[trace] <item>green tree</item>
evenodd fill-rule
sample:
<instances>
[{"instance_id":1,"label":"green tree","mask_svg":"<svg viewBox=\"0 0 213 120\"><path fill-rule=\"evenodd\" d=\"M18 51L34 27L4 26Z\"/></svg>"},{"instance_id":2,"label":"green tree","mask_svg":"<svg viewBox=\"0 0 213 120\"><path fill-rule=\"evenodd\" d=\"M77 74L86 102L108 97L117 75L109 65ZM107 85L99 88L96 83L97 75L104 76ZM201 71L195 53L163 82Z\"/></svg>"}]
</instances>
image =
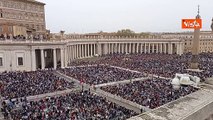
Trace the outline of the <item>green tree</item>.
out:
<instances>
[{"instance_id":1,"label":"green tree","mask_svg":"<svg viewBox=\"0 0 213 120\"><path fill-rule=\"evenodd\" d=\"M123 30L118 30L116 34L118 36L136 36L136 33L133 31L129 29L121 29Z\"/></svg>"}]
</instances>

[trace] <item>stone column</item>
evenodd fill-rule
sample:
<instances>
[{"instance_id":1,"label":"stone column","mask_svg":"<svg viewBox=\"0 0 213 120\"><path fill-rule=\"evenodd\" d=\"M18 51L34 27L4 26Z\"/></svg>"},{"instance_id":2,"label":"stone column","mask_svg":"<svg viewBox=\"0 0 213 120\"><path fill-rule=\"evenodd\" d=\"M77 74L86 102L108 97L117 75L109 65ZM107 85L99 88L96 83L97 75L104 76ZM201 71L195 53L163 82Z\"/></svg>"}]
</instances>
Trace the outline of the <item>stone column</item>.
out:
<instances>
[{"instance_id":1,"label":"stone column","mask_svg":"<svg viewBox=\"0 0 213 120\"><path fill-rule=\"evenodd\" d=\"M74 49L73 45L71 45L70 52L71 56L71 60L75 59L74 58ZM71 61L70 60L70 62L71 62Z\"/></svg>"},{"instance_id":2,"label":"stone column","mask_svg":"<svg viewBox=\"0 0 213 120\"><path fill-rule=\"evenodd\" d=\"M105 55L108 54L108 46L106 42L104 45L104 53Z\"/></svg>"},{"instance_id":3,"label":"stone column","mask_svg":"<svg viewBox=\"0 0 213 120\"><path fill-rule=\"evenodd\" d=\"M82 58L82 55L83 51L82 44L80 44L79 47L80 48L79 57Z\"/></svg>"},{"instance_id":4,"label":"stone column","mask_svg":"<svg viewBox=\"0 0 213 120\"><path fill-rule=\"evenodd\" d=\"M129 52L128 51L127 48L128 50L128 45L127 47L128 43L126 43L125 46L125 53Z\"/></svg>"},{"instance_id":5,"label":"stone column","mask_svg":"<svg viewBox=\"0 0 213 120\"><path fill-rule=\"evenodd\" d=\"M148 43L148 53L150 53L150 43Z\"/></svg>"},{"instance_id":6,"label":"stone column","mask_svg":"<svg viewBox=\"0 0 213 120\"><path fill-rule=\"evenodd\" d=\"M152 53L155 53L155 48L154 50L155 44L153 42L152 47Z\"/></svg>"},{"instance_id":7,"label":"stone column","mask_svg":"<svg viewBox=\"0 0 213 120\"><path fill-rule=\"evenodd\" d=\"M64 51L64 60L65 58L64 63L64 67L67 67L68 63L68 59L67 55L68 55L67 51L68 47L65 46Z\"/></svg>"},{"instance_id":8,"label":"stone column","mask_svg":"<svg viewBox=\"0 0 213 120\"><path fill-rule=\"evenodd\" d=\"M73 61L75 53L73 44L71 47L72 59Z\"/></svg>"},{"instance_id":9,"label":"stone column","mask_svg":"<svg viewBox=\"0 0 213 120\"><path fill-rule=\"evenodd\" d=\"M70 50L70 46L67 46L67 61L69 62L71 58Z\"/></svg>"},{"instance_id":10,"label":"stone column","mask_svg":"<svg viewBox=\"0 0 213 120\"><path fill-rule=\"evenodd\" d=\"M70 53L71 52L72 53L71 56L71 60L75 59L74 58L74 52L73 45L71 45Z\"/></svg>"},{"instance_id":11,"label":"stone column","mask_svg":"<svg viewBox=\"0 0 213 120\"><path fill-rule=\"evenodd\" d=\"M136 43L136 53L139 53L139 43Z\"/></svg>"},{"instance_id":12,"label":"stone column","mask_svg":"<svg viewBox=\"0 0 213 120\"><path fill-rule=\"evenodd\" d=\"M167 53L167 43L162 44L164 45L164 53Z\"/></svg>"},{"instance_id":13,"label":"stone column","mask_svg":"<svg viewBox=\"0 0 213 120\"><path fill-rule=\"evenodd\" d=\"M101 44L99 42L97 45L97 49L98 55L100 55L101 57L102 53Z\"/></svg>"},{"instance_id":14,"label":"stone column","mask_svg":"<svg viewBox=\"0 0 213 120\"><path fill-rule=\"evenodd\" d=\"M172 52L172 43L169 43L168 49L169 49L168 53L171 54L172 54L173 50Z\"/></svg>"},{"instance_id":15,"label":"stone column","mask_svg":"<svg viewBox=\"0 0 213 120\"><path fill-rule=\"evenodd\" d=\"M82 58L84 54L84 51L83 44L80 44L81 50L81 54L80 58Z\"/></svg>"},{"instance_id":16,"label":"stone column","mask_svg":"<svg viewBox=\"0 0 213 120\"><path fill-rule=\"evenodd\" d=\"M115 53L114 52L114 43L111 43L111 54Z\"/></svg>"},{"instance_id":17,"label":"stone column","mask_svg":"<svg viewBox=\"0 0 213 120\"><path fill-rule=\"evenodd\" d=\"M131 53L131 43L128 43L127 46L127 52L130 53Z\"/></svg>"},{"instance_id":18,"label":"stone column","mask_svg":"<svg viewBox=\"0 0 213 120\"><path fill-rule=\"evenodd\" d=\"M85 58L86 56L86 48L85 44L82 44L83 52L82 57Z\"/></svg>"},{"instance_id":19,"label":"stone column","mask_svg":"<svg viewBox=\"0 0 213 120\"><path fill-rule=\"evenodd\" d=\"M159 51L159 44L157 42L156 47L156 53L160 52Z\"/></svg>"},{"instance_id":20,"label":"stone column","mask_svg":"<svg viewBox=\"0 0 213 120\"><path fill-rule=\"evenodd\" d=\"M73 45L74 56L73 60L74 59L76 58L76 54L77 50L76 49L76 45Z\"/></svg>"},{"instance_id":21,"label":"stone column","mask_svg":"<svg viewBox=\"0 0 213 120\"><path fill-rule=\"evenodd\" d=\"M73 57L72 58L73 54L72 49L72 45L70 45L69 48L69 53L68 54L70 55L69 58L70 63L71 61Z\"/></svg>"},{"instance_id":22,"label":"stone column","mask_svg":"<svg viewBox=\"0 0 213 120\"><path fill-rule=\"evenodd\" d=\"M180 43L180 55L182 55L184 50L184 43Z\"/></svg>"},{"instance_id":23,"label":"stone column","mask_svg":"<svg viewBox=\"0 0 213 120\"><path fill-rule=\"evenodd\" d=\"M145 42L144 45L144 53L147 53L147 47Z\"/></svg>"},{"instance_id":24,"label":"stone column","mask_svg":"<svg viewBox=\"0 0 213 120\"><path fill-rule=\"evenodd\" d=\"M87 44L84 44L84 57L87 57Z\"/></svg>"},{"instance_id":25,"label":"stone column","mask_svg":"<svg viewBox=\"0 0 213 120\"><path fill-rule=\"evenodd\" d=\"M90 43L90 55L92 58L93 54L92 43L91 45Z\"/></svg>"},{"instance_id":26,"label":"stone column","mask_svg":"<svg viewBox=\"0 0 213 120\"><path fill-rule=\"evenodd\" d=\"M115 53L118 53L118 43L115 43Z\"/></svg>"},{"instance_id":27,"label":"stone column","mask_svg":"<svg viewBox=\"0 0 213 120\"><path fill-rule=\"evenodd\" d=\"M81 44L81 48L82 52L81 50L82 54L81 52L81 58L84 58L85 54L84 56L85 49L84 51L84 44Z\"/></svg>"},{"instance_id":28,"label":"stone column","mask_svg":"<svg viewBox=\"0 0 213 120\"><path fill-rule=\"evenodd\" d=\"M75 54L76 52L76 58L79 58L79 48L78 44L76 45L75 46L76 50Z\"/></svg>"},{"instance_id":29,"label":"stone column","mask_svg":"<svg viewBox=\"0 0 213 120\"><path fill-rule=\"evenodd\" d=\"M118 53L122 53L120 51L120 43L118 43Z\"/></svg>"},{"instance_id":30,"label":"stone column","mask_svg":"<svg viewBox=\"0 0 213 120\"><path fill-rule=\"evenodd\" d=\"M78 57L79 53L78 55L79 50L78 49L78 45L75 45L76 57L77 59Z\"/></svg>"},{"instance_id":31,"label":"stone column","mask_svg":"<svg viewBox=\"0 0 213 120\"><path fill-rule=\"evenodd\" d=\"M171 43L171 54L173 54L173 43Z\"/></svg>"},{"instance_id":32,"label":"stone column","mask_svg":"<svg viewBox=\"0 0 213 120\"><path fill-rule=\"evenodd\" d=\"M58 68L57 67L57 63L56 54L56 49L53 49L53 57L54 69Z\"/></svg>"},{"instance_id":33,"label":"stone column","mask_svg":"<svg viewBox=\"0 0 213 120\"><path fill-rule=\"evenodd\" d=\"M110 54L110 43L107 43L107 54Z\"/></svg>"},{"instance_id":34,"label":"stone column","mask_svg":"<svg viewBox=\"0 0 213 120\"><path fill-rule=\"evenodd\" d=\"M182 55L183 53L183 43L177 43L177 46L178 50L177 54Z\"/></svg>"},{"instance_id":35,"label":"stone column","mask_svg":"<svg viewBox=\"0 0 213 120\"><path fill-rule=\"evenodd\" d=\"M31 68L32 66L31 70L34 71L36 70L36 60L35 49L32 49L31 52L31 56L32 54L31 59Z\"/></svg>"},{"instance_id":36,"label":"stone column","mask_svg":"<svg viewBox=\"0 0 213 120\"><path fill-rule=\"evenodd\" d=\"M112 55L115 51L115 45L116 44L112 43Z\"/></svg>"},{"instance_id":37,"label":"stone column","mask_svg":"<svg viewBox=\"0 0 213 120\"><path fill-rule=\"evenodd\" d=\"M64 49L62 48L60 48L61 56L61 68L64 68L64 61L65 63L64 58Z\"/></svg>"},{"instance_id":38,"label":"stone column","mask_svg":"<svg viewBox=\"0 0 213 120\"><path fill-rule=\"evenodd\" d=\"M81 58L85 57L84 56L84 44L79 45L81 46Z\"/></svg>"},{"instance_id":39,"label":"stone column","mask_svg":"<svg viewBox=\"0 0 213 120\"><path fill-rule=\"evenodd\" d=\"M45 67L45 63L44 56L45 58L44 53L44 49L42 49L40 50L41 54L41 69L44 69Z\"/></svg>"},{"instance_id":40,"label":"stone column","mask_svg":"<svg viewBox=\"0 0 213 120\"><path fill-rule=\"evenodd\" d=\"M121 50L122 48L121 52L124 53L124 43L121 44Z\"/></svg>"},{"instance_id":41,"label":"stone column","mask_svg":"<svg viewBox=\"0 0 213 120\"><path fill-rule=\"evenodd\" d=\"M112 44L108 43L108 54L112 53L111 52L111 45Z\"/></svg>"},{"instance_id":42,"label":"stone column","mask_svg":"<svg viewBox=\"0 0 213 120\"><path fill-rule=\"evenodd\" d=\"M90 44L87 44L87 52L89 58L91 56L90 49Z\"/></svg>"},{"instance_id":43,"label":"stone column","mask_svg":"<svg viewBox=\"0 0 213 120\"><path fill-rule=\"evenodd\" d=\"M83 56L84 58L87 57L87 51L86 44L83 44L83 52L84 52Z\"/></svg>"},{"instance_id":44,"label":"stone column","mask_svg":"<svg viewBox=\"0 0 213 120\"><path fill-rule=\"evenodd\" d=\"M87 47L89 48L87 48L88 56L91 57L92 56L90 52L91 52L90 48L90 44L89 43Z\"/></svg>"},{"instance_id":45,"label":"stone column","mask_svg":"<svg viewBox=\"0 0 213 120\"><path fill-rule=\"evenodd\" d=\"M161 46L163 46L161 42L160 44L160 53L164 52L163 51L163 47Z\"/></svg>"},{"instance_id":46,"label":"stone column","mask_svg":"<svg viewBox=\"0 0 213 120\"><path fill-rule=\"evenodd\" d=\"M93 44L94 48L94 55L97 54L96 51L96 46L97 45Z\"/></svg>"},{"instance_id":47,"label":"stone column","mask_svg":"<svg viewBox=\"0 0 213 120\"><path fill-rule=\"evenodd\" d=\"M129 51L127 52L132 53L132 43L129 43L129 48L128 49Z\"/></svg>"},{"instance_id":48,"label":"stone column","mask_svg":"<svg viewBox=\"0 0 213 120\"><path fill-rule=\"evenodd\" d=\"M133 43L133 44L132 48L133 46L132 53L135 53L135 43Z\"/></svg>"}]
</instances>

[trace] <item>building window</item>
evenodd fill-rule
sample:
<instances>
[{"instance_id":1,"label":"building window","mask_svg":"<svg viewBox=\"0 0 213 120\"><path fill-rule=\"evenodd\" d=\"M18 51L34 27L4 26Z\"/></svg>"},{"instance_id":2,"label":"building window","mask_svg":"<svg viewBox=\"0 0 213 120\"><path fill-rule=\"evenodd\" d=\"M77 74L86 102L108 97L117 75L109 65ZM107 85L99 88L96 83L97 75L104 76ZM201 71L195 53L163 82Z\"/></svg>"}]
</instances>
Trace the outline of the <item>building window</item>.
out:
<instances>
[{"instance_id":1,"label":"building window","mask_svg":"<svg viewBox=\"0 0 213 120\"><path fill-rule=\"evenodd\" d=\"M0 17L3 18L3 12L1 8L0 11Z\"/></svg>"},{"instance_id":2,"label":"building window","mask_svg":"<svg viewBox=\"0 0 213 120\"><path fill-rule=\"evenodd\" d=\"M0 26L0 32L3 32L3 28L4 27Z\"/></svg>"},{"instance_id":3,"label":"building window","mask_svg":"<svg viewBox=\"0 0 213 120\"><path fill-rule=\"evenodd\" d=\"M12 26L9 26L8 29L9 33L10 32L14 31L12 30Z\"/></svg>"},{"instance_id":4,"label":"building window","mask_svg":"<svg viewBox=\"0 0 213 120\"><path fill-rule=\"evenodd\" d=\"M0 66L3 66L3 59L4 58L0 57Z\"/></svg>"},{"instance_id":5,"label":"building window","mask_svg":"<svg viewBox=\"0 0 213 120\"><path fill-rule=\"evenodd\" d=\"M23 66L23 57L18 57L18 66Z\"/></svg>"}]
</instances>

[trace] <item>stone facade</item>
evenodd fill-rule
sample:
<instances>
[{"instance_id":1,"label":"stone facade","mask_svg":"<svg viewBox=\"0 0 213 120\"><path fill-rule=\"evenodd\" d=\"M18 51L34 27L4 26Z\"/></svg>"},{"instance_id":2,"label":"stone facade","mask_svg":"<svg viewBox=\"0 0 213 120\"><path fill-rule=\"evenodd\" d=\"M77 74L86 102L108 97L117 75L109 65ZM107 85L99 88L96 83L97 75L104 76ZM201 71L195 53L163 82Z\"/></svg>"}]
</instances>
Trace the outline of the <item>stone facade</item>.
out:
<instances>
[{"instance_id":1,"label":"stone facade","mask_svg":"<svg viewBox=\"0 0 213 120\"><path fill-rule=\"evenodd\" d=\"M26 27L27 31L30 32L41 33L45 33L46 31L45 16L44 3L39 2L32 0L0 0L0 21L1 25L8 26L8 27L15 26L21 26ZM0 26L0 34L8 34L7 32L7 28L6 30L5 27Z\"/></svg>"},{"instance_id":2,"label":"stone facade","mask_svg":"<svg viewBox=\"0 0 213 120\"><path fill-rule=\"evenodd\" d=\"M180 39L184 41L184 52L191 52L193 43L194 36L194 32L188 32L184 33L172 33L162 34L161 37L164 38L170 39L175 38ZM201 31L200 34L200 40L199 45L200 43L199 47L200 47L199 51L200 53L203 52L213 52L213 32L209 31Z\"/></svg>"}]
</instances>

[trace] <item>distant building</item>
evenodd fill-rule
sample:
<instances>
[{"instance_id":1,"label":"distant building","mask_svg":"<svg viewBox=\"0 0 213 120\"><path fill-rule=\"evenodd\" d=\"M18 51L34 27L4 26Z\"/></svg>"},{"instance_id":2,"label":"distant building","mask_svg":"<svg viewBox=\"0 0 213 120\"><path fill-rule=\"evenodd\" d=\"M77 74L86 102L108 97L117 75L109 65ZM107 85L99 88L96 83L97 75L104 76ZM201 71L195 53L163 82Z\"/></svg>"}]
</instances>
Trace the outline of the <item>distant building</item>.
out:
<instances>
[{"instance_id":1,"label":"distant building","mask_svg":"<svg viewBox=\"0 0 213 120\"><path fill-rule=\"evenodd\" d=\"M34 35L39 34L45 34L46 30L45 16L45 12L44 8L45 4L34 0L0 0L0 34L4 35L8 35L7 36L11 34L13 36L23 35L24 36L32 34Z\"/></svg>"},{"instance_id":2,"label":"distant building","mask_svg":"<svg viewBox=\"0 0 213 120\"><path fill-rule=\"evenodd\" d=\"M169 39L173 38L180 39L184 41L184 52L191 52L192 48L192 44L194 37L194 32L185 32L181 33L163 33L161 36L162 38ZM199 51L200 53L203 52L213 52L213 32L209 31L201 31L200 34L200 43L199 47L200 47Z\"/></svg>"}]
</instances>

